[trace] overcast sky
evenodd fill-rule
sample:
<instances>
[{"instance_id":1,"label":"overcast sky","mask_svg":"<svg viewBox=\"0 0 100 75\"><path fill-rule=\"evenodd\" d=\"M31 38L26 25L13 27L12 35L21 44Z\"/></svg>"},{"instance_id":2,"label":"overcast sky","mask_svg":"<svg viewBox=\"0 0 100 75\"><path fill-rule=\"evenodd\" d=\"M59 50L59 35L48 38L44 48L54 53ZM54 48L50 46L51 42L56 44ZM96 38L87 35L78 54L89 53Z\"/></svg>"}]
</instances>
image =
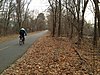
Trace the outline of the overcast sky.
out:
<instances>
[{"instance_id":1,"label":"overcast sky","mask_svg":"<svg viewBox=\"0 0 100 75\"><path fill-rule=\"evenodd\" d=\"M49 4L48 5L48 0L32 0L30 5L29 6L30 10L38 10L39 12L39 13L44 11L48 8Z\"/></svg>"},{"instance_id":2,"label":"overcast sky","mask_svg":"<svg viewBox=\"0 0 100 75\"><path fill-rule=\"evenodd\" d=\"M88 23L89 22L94 23L94 11L92 6L92 2L91 4L90 0L89 1L89 2L86 9L85 16L84 16Z\"/></svg>"}]
</instances>

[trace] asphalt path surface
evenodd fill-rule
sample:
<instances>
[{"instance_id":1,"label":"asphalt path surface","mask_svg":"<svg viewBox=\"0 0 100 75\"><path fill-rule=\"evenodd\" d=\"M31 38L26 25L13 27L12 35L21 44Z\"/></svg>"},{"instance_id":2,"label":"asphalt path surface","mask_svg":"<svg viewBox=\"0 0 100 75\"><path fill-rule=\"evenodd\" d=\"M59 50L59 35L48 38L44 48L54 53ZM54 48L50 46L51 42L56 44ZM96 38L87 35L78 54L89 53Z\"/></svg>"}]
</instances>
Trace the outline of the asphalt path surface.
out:
<instances>
[{"instance_id":1,"label":"asphalt path surface","mask_svg":"<svg viewBox=\"0 0 100 75\"><path fill-rule=\"evenodd\" d=\"M0 44L0 73L1 73L12 64L25 53L30 46L37 40L49 31L46 30L44 31L43 31L27 36L26 37L25 44L20 46L18 42L19 40L19 38L18 38L14 40L8 41L1 43Z\"/></svg>"}]
</instances>

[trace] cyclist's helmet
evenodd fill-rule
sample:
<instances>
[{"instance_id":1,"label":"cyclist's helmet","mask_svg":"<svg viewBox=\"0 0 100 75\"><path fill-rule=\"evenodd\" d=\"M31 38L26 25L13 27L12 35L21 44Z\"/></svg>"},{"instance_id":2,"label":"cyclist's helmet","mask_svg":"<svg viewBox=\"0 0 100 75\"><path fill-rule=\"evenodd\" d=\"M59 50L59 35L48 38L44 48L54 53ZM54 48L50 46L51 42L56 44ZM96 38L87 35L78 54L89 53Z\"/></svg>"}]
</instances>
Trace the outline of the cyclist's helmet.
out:
<instances>
[{"instance_id":1,"label":"cyclist's helmet","mask_svg":"<svg viewBox=\"0 0 100 75\"><path fill-rule=\"evenodd\" d=\"M21 28L21 30L26 30L23 28Z\"/></svg>"}]
</instances>

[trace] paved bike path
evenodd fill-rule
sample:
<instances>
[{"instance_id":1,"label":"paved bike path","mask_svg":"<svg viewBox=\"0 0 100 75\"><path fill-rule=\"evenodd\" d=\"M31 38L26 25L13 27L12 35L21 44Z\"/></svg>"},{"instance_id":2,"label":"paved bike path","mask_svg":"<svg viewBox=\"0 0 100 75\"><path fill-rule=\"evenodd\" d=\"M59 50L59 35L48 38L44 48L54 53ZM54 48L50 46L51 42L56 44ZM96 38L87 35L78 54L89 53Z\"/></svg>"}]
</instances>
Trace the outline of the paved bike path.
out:
<instances>
[{"instance_id":1,"label":"paved bike path","mask_svg":"<svg viewBox=\"0 0 100 75\"><path fill-rule=\"evenodd\" d=\"M16 39L11 41L5 42L1 44L0 45L0 73L8 67L13 63L24 54L27 50L32 44L34 42L39 38L48 32L47 30L45 31L39 32L35 34L33 34L29 36L26 37L25 44L21 46L18 44L18 39Z\"/></svg>"}]
</instances>

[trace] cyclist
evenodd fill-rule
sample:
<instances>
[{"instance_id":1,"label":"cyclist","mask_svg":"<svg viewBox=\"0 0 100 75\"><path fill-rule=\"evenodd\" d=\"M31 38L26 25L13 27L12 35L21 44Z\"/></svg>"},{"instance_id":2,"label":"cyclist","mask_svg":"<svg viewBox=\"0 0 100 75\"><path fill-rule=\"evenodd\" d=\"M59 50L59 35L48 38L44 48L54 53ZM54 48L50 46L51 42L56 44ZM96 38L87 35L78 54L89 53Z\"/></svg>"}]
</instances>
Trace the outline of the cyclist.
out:
<instances>
[{"instance_id":1,"label":"cyclist","mask_svg":"<svg viewBox=\"0 0 100 75\"><path fill-rule=\"evenodd\" d=\"M19 32L20 37L19 35L20 39L22 39L24 45L25 37L26 35L27 37L27 33L26 30L22 27Z\"/></svg>"}]
</instances>

